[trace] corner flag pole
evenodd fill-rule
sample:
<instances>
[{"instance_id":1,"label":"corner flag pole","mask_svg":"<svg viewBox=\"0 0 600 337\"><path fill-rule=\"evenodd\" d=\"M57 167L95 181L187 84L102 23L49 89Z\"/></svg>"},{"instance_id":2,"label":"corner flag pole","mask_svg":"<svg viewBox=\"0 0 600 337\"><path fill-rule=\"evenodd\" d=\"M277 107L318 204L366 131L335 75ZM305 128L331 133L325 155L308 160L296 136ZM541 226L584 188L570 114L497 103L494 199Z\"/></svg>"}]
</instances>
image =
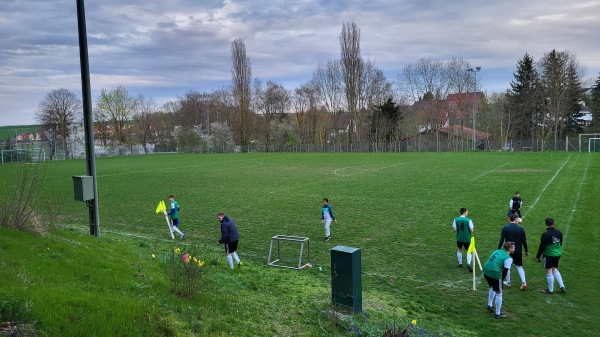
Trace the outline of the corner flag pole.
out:
<instances>
[{"instance_id":1,"label":"corner flag pole","mask_svg":"<svg viewBox=\"0 0 600 337\"><path fill-rule=\"evenodd\" d=\"M158 213L162 211L165 217L170 233L172 239L174 239L174 236L170 219L169 220L168 214L166 210L166 206L163 200L161 200L158 205L156 209L156 213Z\"/></svg>"},{"instance_id":2,"label":"corner flag pole","mask_svg":"<svg viewBox=\"0 0 600 337\"><path fill-rule=\"evenodd\" d=\"M475 258L475 259L472 259L472 261L474 265L472 269L473 279L473 290L476 290L476 264L477 264L479 265L480 271L483 271L482 266L475 247L475 240L472 236L470 245L468 251L467 249L467 253L471 253L473 254ZM477 262L477 263L475 263L475 261L476 258Z\"/></svg>"}]
</instances>

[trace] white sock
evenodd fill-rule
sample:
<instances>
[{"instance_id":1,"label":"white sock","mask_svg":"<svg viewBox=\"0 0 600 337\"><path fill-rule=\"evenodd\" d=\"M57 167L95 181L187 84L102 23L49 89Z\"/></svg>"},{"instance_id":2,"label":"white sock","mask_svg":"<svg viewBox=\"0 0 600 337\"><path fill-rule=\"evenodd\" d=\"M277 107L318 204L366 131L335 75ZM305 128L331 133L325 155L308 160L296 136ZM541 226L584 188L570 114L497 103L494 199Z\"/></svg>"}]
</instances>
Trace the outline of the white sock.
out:
<instances>
[{"instance_id":1,"label":"white sock","mask_svg":"<svg viewBox=\"0 0 600 337\"><path fill-rule=\"evenodd\" d=\"M499 315L501 314L502 300L502 294L500 293L501 294L496 294L495 302L496 308L496 314Z\"/></svg>"},{"instance_id":2,"label":"white sock","mask_svg":"<svg viewBox=\"0 0 600 337\"><path fill-rule=\"evenodd\" d=\"M557 268L553 271L553 275L554 279L558 282L560 288L564 288L564 285L561 274L560 273Z\"/></svg>"},{"instance_id":3,"label":"white sock","mask_svg":"<svg viewBox=\"0 0 600 337\"><path fill-rule=\"evenodd\" d=\"M491 308L494 298L495 294L496 294L494 290L491 287L488 295L488 306L490 306Z\"/></svg>"},{"instance_id":4,"label":"white sock","mask_svg":"<svg viewBox=\"0 0 600 337\"><path fill-rule=\"evenodd\" d=\"M466 257L467 261L467 264L470 265L471 265L472 259L472 253L467 253Z\"/></svg>"},{"instance_id":5,"label":"white sock","mask_svg":"<svg viewBox=\"0 0 600 337\"><path fill-rule=\"evenodd\" d=\"M462 252L458 251L460 252L457 252L458 264L462 264Z\"/></svg>"},{"instance_id":6,"label":"white sock","mask_svg":"<svg viewBox=\"0 0 600 337\"><path fill-rule=\"evenodd\" d=\"M526 284L526 281L524 269L522 266L516 266L516 268L519 274L521 280L523 284Z\"/></svg>"},{"instance_id":7,"label":"white sock","mask_svg":"<svg viewBox=\"0 0 600 337\"><path fill-rule=\"evenodd\" d=\"M505 278L505 282L509 284L510 284L511 280L510 282L510 268L509 268Z\"/></svg>"},{"instance_id":8,"label":"white sock","mask_svg":"<svg viewBox=\"0 0 600 337\"><path fill-rule=\"evenodd\" d=\"M228 263L230 268L233 269L234 269L233 263L233 259L231 255L228 255L227 258Z\"/></svg>"},{"instance_id":9,"label":"white sock","mask_svg":"<svg viewBox=\"0 0 600 337\"><path fill-rule=\"evenodd\" d=\"M548 287L547 289L552 292L553 292L554 277L553 274L546 274L547 282L548 283Z\"/></svg>"},{"instance_id":10,"label":"white sock","mask_svg":"<svg viewBox=\"0 0 600 337\"><path fill-rule=\"evenodd\" d=\"M180 235L184 235L183 234L178 228L179 227L173 226L172 225L172 230Z\"/></svg>"},{"instance_id":11,"label":"white sock","mask_svg":"<svg viewBox=\"0 0 600 337\"><path fill-rule=\"evenodd\" d=\"M240 259L237 253L238 252L233 252L232 254L233 258L236 262L238 264L240 263Z\"/></svg>"}]
</instances>

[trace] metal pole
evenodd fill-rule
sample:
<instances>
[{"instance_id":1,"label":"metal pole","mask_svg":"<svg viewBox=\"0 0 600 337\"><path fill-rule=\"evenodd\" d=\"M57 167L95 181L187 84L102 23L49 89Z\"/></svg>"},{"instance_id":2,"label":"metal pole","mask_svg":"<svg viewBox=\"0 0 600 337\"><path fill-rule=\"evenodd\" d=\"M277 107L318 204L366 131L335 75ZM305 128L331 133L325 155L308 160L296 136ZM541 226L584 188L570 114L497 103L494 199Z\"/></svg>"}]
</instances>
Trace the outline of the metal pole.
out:
<instances>
[{"instance_id":1,"label":"metal pole","mask_svg":"<svg viewBox=\"0 0 600 337\"><path fill-rule=\"evenodd\" d=\"M475 150L476 142L476 97L477 99L476 92L477 88L476 83L476 73L477 72L473 71L474 81L474 88L473 95L474 93L473 104L473 150Z\"/></svg>"},{"instance_id":2,"label":"metal pole","mask_svg":"<svg viewBox=\"0 0 600 337\"><path fill-rule=\"evenodd\" d=\"M93 182L94 199L86 201L89 211L90 235L100 237L98 198L94 145L93 120L91 101L91 91L87 42L87 38L85 18L84 0L77 0L78 31L79 37L80 62L82 85L82 93L84 120L85 138L86 160L87 175L92 176Z\"/></svg>"},{"instance_id":3,"label":"metal pole","mask_svg":"<svg viewBox=\"0 0 600 337\"><path fill-rule=\"evenodd\" d=\"M472 141L473 145L473 150L475 150L476 146L476 104L477 98L476 91L477 93L476 77L476 73L480 71L482 67L474 67L476 68L471 68L467 69L468 72L472 72L474 79L473 101L473 137Z\"/></svg>"}]
</instances>

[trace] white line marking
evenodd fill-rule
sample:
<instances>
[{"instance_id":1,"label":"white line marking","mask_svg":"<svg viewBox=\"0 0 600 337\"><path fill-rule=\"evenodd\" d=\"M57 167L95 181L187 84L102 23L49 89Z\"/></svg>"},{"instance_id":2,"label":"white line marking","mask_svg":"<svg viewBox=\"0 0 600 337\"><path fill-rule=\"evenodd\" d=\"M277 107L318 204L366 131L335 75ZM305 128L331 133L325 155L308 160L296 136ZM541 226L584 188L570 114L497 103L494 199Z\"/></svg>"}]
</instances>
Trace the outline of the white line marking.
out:
<instances>
[{"instance_id":1,"label":"white line marking","mask_svg":"<svg viewBox=\"0 0 600 337\"><path fill-rule=\"evenodd\" d=\"M388 165L383 167L377 168L377 166L380 166L381 164L372 165L350 166L337 169L333 171L333 174L338 176L347 177L360 174L369 173L388 168L406 164L407 163L399 163L401 164L396 164ZM355 168L360 168L361 170L362 171L356 173L346 174L339 173L339 171L342 171L348 169L352 169ZM375 166L376 168L369 169L368 167L373 167L371 166Z\"/></svg>"},{"instance_id":2,"label":"white line marking","mask_svg":"<svg viewBox=\"0 0 600 337\"><path fill-rule=\"evenodd\" d=\"M487 172L486 172L479 176L471 180L472 181L473 181L488 174L493 172L498 169L509 164L510 163L506 163L504 164L499 166Z\"/></svg>"},{"instance_id":3,"label":"white line marking","mask_svg":"<svg viewBox=\"0 0 600 337\"><path fill-rule=\"evenodd\" d=\"M568 162L572 156L572 154L570 154L566 161L562 164L555 174L547 183L543 188L536 199L535 200L530 207L525 213L522 217L524 220L527 215L535 206L540 199L547 188L553 181L558 175L562 169Z\"/></svg>"},{"instance_id":4,"label":"white line marking","mask_svg":"<svg viewBox=\"0 0 600 337\"><path fill-rule=\"evenodd\" d=\"M588 159L585 170L577 191L576 197L574 201L573 208L566 225L565 233L564 234L562 247L564 249L566 242L566 238L568 235L572 219L577 209L577 205L580 198L581 191L584 183L587 176L590 160L590 156L588 156Z\"/></svg>"}]
</instances>

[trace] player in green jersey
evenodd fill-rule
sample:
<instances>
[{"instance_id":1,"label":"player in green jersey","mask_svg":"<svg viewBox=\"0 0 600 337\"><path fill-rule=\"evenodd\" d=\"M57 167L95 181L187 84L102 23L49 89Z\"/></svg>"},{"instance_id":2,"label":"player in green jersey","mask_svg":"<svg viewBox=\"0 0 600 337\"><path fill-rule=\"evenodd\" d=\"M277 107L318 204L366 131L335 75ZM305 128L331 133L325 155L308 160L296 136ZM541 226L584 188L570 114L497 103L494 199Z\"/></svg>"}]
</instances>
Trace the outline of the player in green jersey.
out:
<instances>
[{"instance_id":1,"label":"player in green jersey","mask_svg":"<svg viewBox=\"0 0 600 337\"><path fill-rule=\"evenodd\" d=\"M466 258L467 260L467 267L470 273L472 270L471 265L472 257L472 253L468 253L469 248L471 240L471 234L474 229L473 223L471 219L467 218L468 212L468 208L460 208L460 216L454 219L453 224L453 229L456 234L457 251L458 267L462 269L462 251L463 247L467 254Z\"/></svg>"},{"instance_id":2,"label":"player in green jersey","mask_svg":"<svg viewBox=\"0 0 600 337\"><path fill-rule=\"evenodd\" d=\"M180 236L180 240L183 240L185 234L179 230L178 225L179 227L179 214L180 208L178 202L175 200L173 195L169 195L170 206L170 210L168 214L171 220L171 227L173 231L177 232Z\"/></svg>"},{"instance_id":3,"label":"player in green jersey","mask_svg":"<svg viewBox=\"0 0 600 337\"><path fill-rule=\"evenodd\" d=\"M514 242L506 241L503 245L503 249L499 249L494 251L483 266L483 271L484 277L487 281L490 288L488 295L487 311L493 312L492 303L495 298L495 319L505 319L507 316L501 312L502 302L502 283L512 263L512 259L510 255L514 253L515 247Z\"/></svg>"},{"instance_id":4,"label":"player in green jersey","mask_svg":"<svg viewBox=\"0 0 600 337\"><path fill-rule=\"evenodd\" d=\"M566 293L566 291L561 274L558 269L559 260L562 254L561 249L563 239L562 234L560 231L554 228L554 219L550 218L546 218L545 223L547 227L546 232L542 234L539 248L534 262L542 262L543 267L546 269L546 277L548 285L547 289L540 290L541 292L550 295L554 293L554 281L556 280L559 285L561 293ZM540 258L543 254L543 258L541 261Z\"/></svg>"}]
</instances>

